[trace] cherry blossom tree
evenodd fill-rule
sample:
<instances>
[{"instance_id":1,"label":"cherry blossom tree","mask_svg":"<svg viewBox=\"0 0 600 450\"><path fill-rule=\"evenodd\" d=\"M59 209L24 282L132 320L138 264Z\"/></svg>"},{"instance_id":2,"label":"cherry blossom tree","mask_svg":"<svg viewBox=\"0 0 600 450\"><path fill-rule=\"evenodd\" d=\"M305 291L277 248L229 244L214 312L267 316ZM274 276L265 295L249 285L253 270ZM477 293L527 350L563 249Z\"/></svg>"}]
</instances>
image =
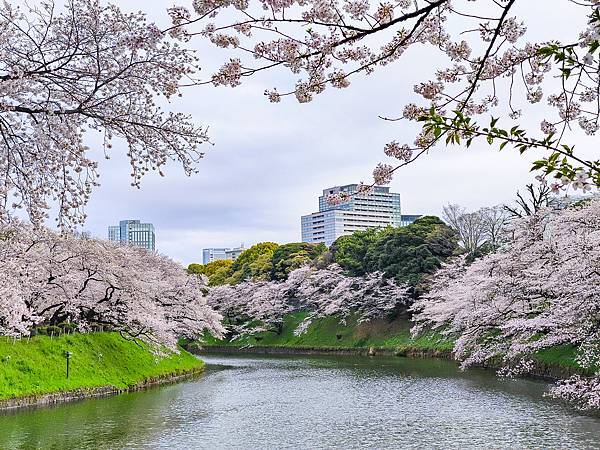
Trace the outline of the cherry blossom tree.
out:
<instances>
[{"instance_id":1,"label":"cherry blossom tree","mask_svg":"<svg viewBox=\"0 0 600 450\"><path fill-rule=\"evenodd\" d=\"M332 264L325 269L317 269L307 266L292 271L284 282L271 281L245 282L235 285L227 285L211 288L208 294L208 304L225 317L232 333L236 335L274 329L280 330L284 315L297 311L308 311L309 315L299 328L298 332L303 332L315 317L337 316L343 321L351 314L357 314L360 322L387 316L400 307L407 307L410 299L408 286L396 284L393 280L384 278L382 273L372 273L362 277L351 277L344 275L342 268L336 264Z\"/></svg>"},{"instance_id":2,"label":"cherry blossom tree","mask_svg":"<svg viewBox=\"0 0 600 450\"><path fill-rule=\"evenodd\" d=\"M343 316L353 313L358 313L360 321L367 321L371 319L384 317L400 306L407 306L409 299L407 286L396 284L392 279L384 277L382 272L369 273L361 277L350 277L345 275L343 270L338 264L332 264L326 268L318 270L306 268L295 271L290 275L289 285L293 286L294 295L302 301L303 308L313 312L317 316L328 316L332 315Z\"/></svg>"},{"instance_id":3,"label":"cherry blossom tree","mask_svg":"<svg viewBox=\"0 0 600 450\"><path fill-rule=\"evenodd\" d=\"M293 311L287 295L287 284L267 281L248 281L233 285L224 285L211 288L207 297L208 304L223 316L230 335L236 336L246 333L254 333L280 327L284 315Z\"/></svg>"},{"instance_id":4,"label":"cherry blossom tree","mask_svg":"<svg viewBox=\"0 0 600 450\"><path fill-rule=\"evenodd\" d=\"M179 44L171 40L141 13L125 14L114 5L102 6L98 0L67 0L63 8L51 1L15 3L1 0L0 8L0 220L5 220L14 209L24 209L33 223L40 226L55 204L58 210L56 219L60 227L74 227L85 219L84 208L94 187L98 185L98 158L109 157L114 140L126 144L133 185L138 187L144 174L151 170L159 170L170 160L179 161L186 174L192 174L196 162L204 155L198 149L199 144L207 141L205 130L193 124L188 116L181 113L165 112L157 105L157 98L167 100L179 93L179 85L193 77L196 70L196 58ZM85 137L94 132L102 138L98 148L88 148Z\"/></svg>"},{"instance_id":5,"label":"cherry blossom tree","mask_svg":"<svg viewBox=\"0 0 600 450\"><path fill-rule=\"evenodd\" d=\"M374 171L375 184L388 184L394 171L420 157L438 143L471 145L475 140L513 147L522 153L532 149L544 150L545 156L532 166L552 179L553 189L559 190L569 186L586 191L600 184L600 160L587 160L566 142L574 125L590 136L598 133L600 113L598 57L600 16L597 0L562 0L565 14L588 19L588 26L572 31L572 40L567 42L526 42L528 17L517 17L516 7L527 0L399 0L395 2L358 0L193 0L191 12L184 4L169 9L173 24L171 35L186 40L201 36L231 56L205 83L235 87L245 79L265 70L286 69L298 80L293 87L266 89L265 96L273 103L291 95L301 103L309 102L328 87L346 89L355 75L369 74L398 60L413 48L427 46L441 54L435 78L418 83L413 90L424 99L420 104L408 103L396 118L420 122L423 128L412 142L392 141L385 145L385 154L398 160L397 165L379 164ZM531 106L543 101L549 105L538 130L525 130L515 121L523 114L536 110ZM504 110L510 114L506 119L491 118L489 124L480 124L477 118L483 114L498 115Z\"/></svg>"},{"instance_id":6,"label":"cherry blossom tree","mask_svg":"<svg viewBox=\"0 0 600 450\"><path fill-rule=\"evenodd\" d=\"M118 331L126 338L138 338L163 344L175 349L178 337L196 338L206 329L219 336L222 332L221 316L208 306L204 295L206 288L202 278L188 275L184 268L168 258L140 248L101 240L82 238L68 234L60 235L46 229L37 228L14 222L0 227L0 335L28 335L33 327L44 324L54 325L64 322L72 322L83 332L99 325L111 330Z\"/></svg>"},{"instance_id":7,"label":"cherry blossom tree","mask_svg":"<svg viewBox=\"0 0 600 450\"><path fill-rule=\"evenodd\" d=\"M577 349L577 360L581 367L596 372L600 366L600 270L600 200L596 199L558 212L546 209L513 223L512 237L507 248L479 259L467 266L462 258L438 272L431 291L414 304L416 326L414 331L418 332L424 327L440 328L446 334L456 337L455 355L466 366L475 364L500 363L507 373L527 372L531 368L537 351L562 345L569 345ZM600 393L598 386L600 375L599 371L593 379L577 377L562 382L552 391L553 395L573 401L584 407L597 407L600 403Z\"/></svg>"}]
</instances>

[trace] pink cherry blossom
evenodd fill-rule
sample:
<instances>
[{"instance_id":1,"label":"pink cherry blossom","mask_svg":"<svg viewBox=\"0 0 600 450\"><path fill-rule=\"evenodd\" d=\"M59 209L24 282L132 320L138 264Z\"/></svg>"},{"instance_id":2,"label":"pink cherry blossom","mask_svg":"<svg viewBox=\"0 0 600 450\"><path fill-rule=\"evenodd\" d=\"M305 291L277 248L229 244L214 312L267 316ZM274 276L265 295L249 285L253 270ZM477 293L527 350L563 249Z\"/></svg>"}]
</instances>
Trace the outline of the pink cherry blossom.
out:
<instances>
[{"instance_id":1,"label":"pink cherry blossom","mask_svg":"<svg viewBox=\"0 0 600 450\"><path fill-rule=\"evenodd\" d=\"M33 326L66 322L75 323L81 332L96 326L121 332L125 337L142 339L175 348L179 337L197 338L205 329L218 336L222 333L221 316L208 305L204 296L206 287L202 279L187 274L183 267L164 256L136 247L95 239L78 237L68 234L60 235L46 229L33 227L13 221L0 227L0 331L0 335L29 335Z\"/></svg>"},{"instance_id":2,"label":"pink cherry blossom","mask_svg":"<svg viewBox=\"0 0 600 450\"><path fill-rule=\"evenodd\" d=\"M595 1L568 2L565 14L588 22L582 29L573 29L570 42L539 42L528 36L527 23L532 17L525 16L518 6L524 0L484 0L451 2L447 0L385 2L364 0L334 0L330 2L311 0L255 0L233 1L195 0L193 4L198 16L188 19L182 12L174 15L174 26L185 29L184 39L192 34L204 37L220 47L235 47L235 56L241 63L234 67L224 65L210 81L219 80L219 84L237 86L243 78L267 70L283 69L292 72L295 81L266 95L271 103L294 97L300 104L312 101L329 86L347 88L352 77L369 74L393 64L409 53L413 55L425 45L440 56L429 57L435 73L432 79L419 80L412 89L421 97L420 103L398 107L400 114L391 120L418 120L432 111L442 115L458 112L470 116L489 114L499 117L507 116L514 122L525 116L542 123L542 132L547 135L560 129L562 139L568 139L574 126L591 135L597 135L600 119L600 104L595 101L600 81L595 54L599 35ZM447 138L446 132L432 136L421 131L411 137L390 142L385 149L409 147L413 161ZM407 152L385 152L400 157L394 168L407 165ZM229 45L229 39L221 38L224 32L239 34L239 45ZM590 162L586 166L598 185L598 162ZM539 104L545 97L550 108L534 109L531 104ZM583 160L565 152L566 158L576 164ZM554 142L546 151L552 152L562 144ZM202 21L209 18L211 28L203 28ZM410 70L411 59L401 67ZM562 83L555 83L555 77L562 77ZM569 61L565 68L560 61Z\"/></svg>"},{"instance_id":3,"label":"pink cherry blossom","mask_svg":"<svg viewBox=\"0 0 600 450\"><path fill-rule=\"evenodd\" d=\"M578 349L578 362L583 367L596 372L600 361L600 331L596 325L600 306L600 198L559 211L544 210L513 223L509 233L510 239L500 251L477 260L468 266L462 258L448 265L436 274L431 291L413 305L416 323L415 333L427 327L437 328L456 338L454 353L464 366L493 362L506 368L510 374L516 367L518 372L532 366L526 362L533 359L537 351L562 345L569 345ZM600 372L589 379L574 378L561 383L551 392L554 396L572 400L584 407L598 407L600 399L598 388Z\"/></svg>"},{"instance_id":4,"label":"pink cherry blossom","mask_svg":"<svg viewBox=\"0 0 600 450\"><path fill-rule=\"evenodd\" d=\"M196 57L139 13L126 14L113 5L105 5L97 0L71 0L61 6L52 2L10 2L0 0L0 9L0 169L0 220L4 220L15 210L24 209L33 223L42 224L56 206L58 226L72 228L86 219L84 209L94 188L99 185L98 154L107 157L114 153L113 142L121 142L131 166L132 184L137 187L146 173L152 170L160 171L170 160L179 161L187 175L194 172L196 162L204 155L197 149L200 144L207 141L205 130L192 123L185 114L163 111L157 104L157 97L167 99L179 94L179 85L191 81L198 68ZM85 143L90 131L100 135L103 142L95 148L88 148ZM179 7L169 10L174 21L181 22L190 17Z\"/></svg>"},{"instance_id":5,"label":"pink cherry blossom","mask_svg":"<svg viewBox=\"0 0 600 450\"><path fill-rule=\"evenodd\" d=\"M229 331L235 335L242 333L253 333L281 326L284 315L297 311L309 312L307 319L297 330L297 334L301 333L315 317L336 316L343 320L352 314L357 314L360 321L367 321L371 319L385 317L401 307L406 307L410 300L408 286L398 285L392 280L384 278L382 273L374 273L361 277L351 277L344 275L342 268L335 263L324 269L317 269L306 266L292 271L285 282L263 281L220 286L209 289L207 303L228 320Z\"/></svg>"}]
</instances>

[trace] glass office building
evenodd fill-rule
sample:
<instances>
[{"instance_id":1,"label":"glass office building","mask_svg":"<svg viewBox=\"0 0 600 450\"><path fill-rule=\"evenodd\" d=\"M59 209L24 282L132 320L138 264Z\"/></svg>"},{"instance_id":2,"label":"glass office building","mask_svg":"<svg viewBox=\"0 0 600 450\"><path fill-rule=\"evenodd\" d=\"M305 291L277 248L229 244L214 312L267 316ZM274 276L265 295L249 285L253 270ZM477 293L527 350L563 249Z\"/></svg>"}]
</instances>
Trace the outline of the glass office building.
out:
<instances>
[{"instance_id":1,"label":"glass office building","mask_svg":"<svg viewBox=\"0 0 600 450\"><path fill-rule=\"evenodd\" d=\"M147 223L142 223L138 220L124 220L119 222L119 226L109 226L108 231L108 237L110 241L125 243L150 250L155 251L155 233L153 224Z\"/></svg>"},{"instance_id":2,"label":"glass office building","mask_svg":"<svg viewBox=\"0 0 600 450\"><path fill-rule=\"evenodd\" d=\"M310 243L323 243L329 247L339 236L351 234L356 231L363 230L374 227L401 226L410 220L414 221L418 216L402 216L401 209L400 194L389 191L389 187L375 186L371 193L358 193L358 184L353 184L325 189L319 199L319 211L309 215L302 216L301 225L302 241ZM350 196L348 201L337 205L330 204L326 199L331 195L337 195L341 193L346 193Z\"/></svg>"}]
</instances>

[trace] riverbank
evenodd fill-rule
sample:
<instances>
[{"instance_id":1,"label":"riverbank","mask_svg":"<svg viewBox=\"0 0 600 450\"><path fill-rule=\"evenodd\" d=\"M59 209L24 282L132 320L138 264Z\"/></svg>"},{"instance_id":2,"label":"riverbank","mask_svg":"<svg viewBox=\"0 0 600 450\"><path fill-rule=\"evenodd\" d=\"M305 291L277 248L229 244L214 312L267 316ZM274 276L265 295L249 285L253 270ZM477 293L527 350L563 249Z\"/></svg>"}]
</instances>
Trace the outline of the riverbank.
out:
<instances>
[{"instance_id":1,"label":"riverbank","mask_svg":"<svg viewBox=\"0 0 600 450\"><path fill-rule=\"evenodd\" d=\"M411 322L405 318L398 318L392 321L380 319L359 323L355 317L349 317L343 325L336 316L315 319L304 333L295 336L294 332L307 315L304 311L285 316L281 332L267 332L240 336L233 340L220 340L206 334L200 343L187 343L186 348L195 354L210 353L292 354L348 354L346 355L425 357L452 359L453 341L434 331L427 332L415 338L410 335ZM532 375L537 378L552 380L569 377L574 374L585 374L575 360L575 348L564 346L540 351L536 357L535 365Z\"/></svg>"},{"instance_id":2,"label":"riverbank","mask_svg":"<svg viewBox=\"0 0 600 450\"><path fill-rule=\"evenodd\" d=\"M118 333L101 333L79 334L75 333L58 337L40 336L14 341L0 337L0 409L6 409L37 405L44 405L67 402L89 397L105 396L144 388L152 385L174 381L203 371L204 363L186 351L178 353L166 351L159 356L147 344L123 339ZM69 364L69 378L66 377L66 351L71 353Z\"/></svg>"},{"instance_id":3,"label":"riverbank","mask_svg":"<svg viewBox=\"0 0 600 450\"><path fill-rule=\"evenodd\" d=\"M402 350L370 347L366 348L361 347L353 348L321 347L287 347L265 346L249 346L241 347L211 345L207 346L188 346L190 352L198 355L209 354L259 354L282 355L327 355L370 356L397 356L416 358L437 358L453 360L451 351L414 349L407 348Z\"/></svg>"},{"instance_id":4,"label":"riverbank","mask_svg":"<svg viewBox=\"0 0 600 450\"><path fill-rule=\"evenodd\" d=\"M324 317L313 320L304 333L296 335L295 332L300 324L307 316L307 312L297 312L285 316L280 332L264 332L251 335L242 335L231 341L216 339L209 335L204 336L201 346L246 347L316 348L325 349L366 349L373 348L398 352L413 350L421 350L434 351L450 354L454 343L437 332L428 332L416 338L410 336L410 322L404 318L398 318L392 321L381 319L372 320L368 322L358 323L357 316L349 316L344 323L340 323L339 317Z\"/></svg>"}]
</instances>

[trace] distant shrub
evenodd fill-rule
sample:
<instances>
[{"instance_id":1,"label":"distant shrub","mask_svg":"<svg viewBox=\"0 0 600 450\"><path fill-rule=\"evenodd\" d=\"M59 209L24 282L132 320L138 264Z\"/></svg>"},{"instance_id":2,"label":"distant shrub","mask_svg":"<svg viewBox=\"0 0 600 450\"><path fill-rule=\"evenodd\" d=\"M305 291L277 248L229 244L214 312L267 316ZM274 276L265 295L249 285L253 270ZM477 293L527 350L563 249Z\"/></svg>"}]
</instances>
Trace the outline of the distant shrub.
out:
<instances>
[{"instance_id":1,"label":"distant shrub","mask_svg":"<svg viewBox=\"0 0 600 450\"><path fill-rule=\"evenodd\" d=\"M63 333L67 334L74 333L72 332L76 331L77 327L76 325L72 323L62 322L63 323L59 323L58 326L62 331Z\"/></svg>"},{"instance_id":2,"label":"distant shrub","mask_svg":"<svg viewBox=\"0 0 600 450\"><path fill-rule=\"evenodd\" d=\"M56 326L49 326L47 327L46 328L46 334L49 336L57 336L61 334L62 330L60 327Z\"/></svg>"},{"instance_id":3,"label":"distant shrub","mask_svg":"<svg viewBox=\"0 0 600 450\"><path fill-rule=\"evenodd\" d=\"M36 333L36 335L48 335L47 330L48 327L46 326L39 326L35 328L31 331Z\"/></svg>"}]
</instances>

